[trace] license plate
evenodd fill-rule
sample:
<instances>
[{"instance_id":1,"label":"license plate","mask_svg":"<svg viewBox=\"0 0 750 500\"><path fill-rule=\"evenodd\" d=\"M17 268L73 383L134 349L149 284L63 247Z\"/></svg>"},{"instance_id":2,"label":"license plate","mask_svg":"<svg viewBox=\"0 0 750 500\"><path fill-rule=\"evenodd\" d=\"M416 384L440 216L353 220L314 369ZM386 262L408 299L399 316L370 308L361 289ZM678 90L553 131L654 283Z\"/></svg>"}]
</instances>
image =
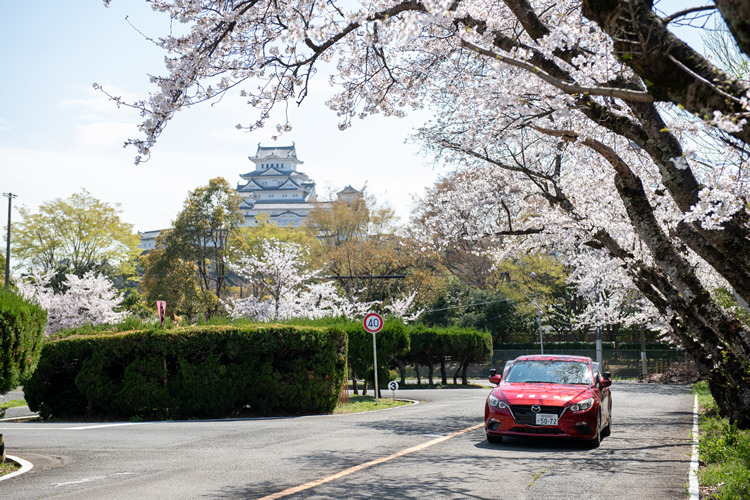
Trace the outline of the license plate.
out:
<instances>
[{"instance_id":1,"label":"license plate","mask_svg":"<svg viewBox=\"0 0 750 500\"><path fill-rule=\"evenodd\" d=\"M554 414L536 414L536 425L544 425L542 426L557 425L558 423L558 415Z\"/></svg>"}]
</instances>

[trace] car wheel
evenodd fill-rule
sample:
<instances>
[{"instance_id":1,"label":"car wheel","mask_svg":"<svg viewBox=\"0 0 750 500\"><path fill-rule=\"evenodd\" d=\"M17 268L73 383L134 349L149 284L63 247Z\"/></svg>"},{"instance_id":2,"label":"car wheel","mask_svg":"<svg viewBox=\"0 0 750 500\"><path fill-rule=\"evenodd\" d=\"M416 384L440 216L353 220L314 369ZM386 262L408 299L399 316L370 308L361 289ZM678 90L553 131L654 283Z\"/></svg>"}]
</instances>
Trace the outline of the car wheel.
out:
<instances>
[{"instance_id":1,"label":"car wheel","mask_svg":"<svg viewBox=\"0 0 750 500\"><path fill-rule=\"evenodd\" d=\"M602 437L601 425L600 416L597 420L595 437L590 440L589 441L588 445L589 443L590 448L598 448L600 445Z\"/></svg>"},{"instance_id":2,"label":"car wheel","mask_svg":"<svg viewBox=\"0 0 750 500\"><path fill-rule=\"evenodd\" d=\"M493 435L488 434L486 435L488 443L498 444L502 442L503 436Z\"/></svg>"},{"instance_id":3,"label":"car wheel","mask_svg":"<svg viewBox=\"0 0 750 500\"><path fill-rule=\"evenodd\" d=\"M609 401L608 414L608 418L606 427L602 430L602 437L607 437L611 435L612 418L611 407L611 397Z\"/></svg>"}]
</instances>

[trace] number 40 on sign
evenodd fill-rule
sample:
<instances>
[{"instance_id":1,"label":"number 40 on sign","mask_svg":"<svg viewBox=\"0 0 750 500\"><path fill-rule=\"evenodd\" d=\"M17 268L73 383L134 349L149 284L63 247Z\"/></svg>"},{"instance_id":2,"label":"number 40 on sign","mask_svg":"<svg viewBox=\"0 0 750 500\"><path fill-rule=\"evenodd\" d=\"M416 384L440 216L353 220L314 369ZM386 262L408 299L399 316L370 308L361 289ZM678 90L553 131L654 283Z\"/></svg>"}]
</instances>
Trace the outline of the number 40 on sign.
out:
<instances>
[{"instance_id":1,"label":"number 40 on sign","mask_svg":"<svg viewBox=\"0 0 750 500\"><path fill-rule=\"evenodd\" d=\"M363 323L365 330L370 333L378 333L383 327L383 319L381 315L377 313L368 313L364 318Z\"/></svg>"}]
</instances>

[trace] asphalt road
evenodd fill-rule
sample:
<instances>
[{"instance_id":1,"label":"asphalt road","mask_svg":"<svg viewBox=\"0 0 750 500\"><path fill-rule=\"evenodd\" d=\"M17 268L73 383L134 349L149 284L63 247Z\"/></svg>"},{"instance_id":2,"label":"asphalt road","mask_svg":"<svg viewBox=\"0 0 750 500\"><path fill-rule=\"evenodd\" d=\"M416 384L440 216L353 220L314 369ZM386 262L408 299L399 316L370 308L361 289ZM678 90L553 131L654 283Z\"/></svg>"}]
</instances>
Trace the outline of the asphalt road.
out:
<instances>
[{"instance_id":1,"label":"asphalt road","mask_svg":"<svg viewBox=\"0 0 750 500\"><path fill-rule=\"evenodd\" d=\"M277 498L387 498L600 499L685 499L691 448L692 398L689 388L617 382L613 386L613 432L595 451L574 442L510 438L495 446L486 441L481 427L484 400L490 389L401 390L397 396L421 400L419 405L361 414L270 419L210 421L91 423L0 422L8 453L34 463L33 470L0 483L0 498L148 499L153 498L260 498L282 492Z\"/></svg>"}]
</instances>

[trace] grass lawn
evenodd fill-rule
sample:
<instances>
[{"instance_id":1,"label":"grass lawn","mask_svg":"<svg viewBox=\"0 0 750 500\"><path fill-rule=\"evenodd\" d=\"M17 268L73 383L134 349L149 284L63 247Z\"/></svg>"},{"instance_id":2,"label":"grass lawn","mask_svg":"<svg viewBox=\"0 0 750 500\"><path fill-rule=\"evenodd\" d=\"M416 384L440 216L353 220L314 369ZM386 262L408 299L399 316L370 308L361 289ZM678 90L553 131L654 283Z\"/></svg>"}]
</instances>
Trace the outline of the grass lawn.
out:
<instances>
[{"instance_id":1,"label":"grass lawn","mask_svg":"<svg viewBox=\"0 0 750 500\"><path fill-rule=\"evenodd\" d=\"M363 412L384 409L413 404L409 401L395 400L385 397L379 398L379 402L376 404L374 397L366 396L350 396L349 403L339 405L333 412L333 414L343 414Z\"/></svg>"},{"instance_id":2,"label":"grass lawn","mask_svg":"<svg viewBox=\"0 0 750 500\"><path fill-rule=\"evenodd\" d=\"M738 500L750 498L750 430L738 430L736 426L729 424L728 420L719 416L716 404L711 396L706 382L699 382L695 386L701 412L699 419L700 436L699 443L699 457L701 464L698 473L702 499L731 500Z\"/></svg>"},{"instance_id":3,"label":"grass lawn","mask_svg":"<svg viewBox=\"0 0 750 500\"><path fill-rule=\"evenodd\" d=\"M16 407L27 406L25 400L12 400L5 402L0 402L0 417L4 416L5 410ZM17 471L20 467L16 463L9 460L4 463L0 463L0 477L10 473Z\"/></svg>"},{"instance_id":4,"label":"grass lawn","mask_svg":"<svg viewBox=\"0 0 750 500\"><path fill-rule=\"evenodd\" d=\"M20 468L15 462L8 460L4 463L0 463L0 476L5 476L3 475L9 474L16 471Z\"/></svg>"},{"instance_id":5,"label":"grass lawn","mask_svg":"<svg viewBox=\"0 0 750 500\"><path fill-rule=\"evenodd\" d=\"M26 406L27 404L25 400L21 400L17 399L16 400L12 400L5 402L0 402L0 414L6 410L10 408Z\"/></svg>"}]
</instances>

